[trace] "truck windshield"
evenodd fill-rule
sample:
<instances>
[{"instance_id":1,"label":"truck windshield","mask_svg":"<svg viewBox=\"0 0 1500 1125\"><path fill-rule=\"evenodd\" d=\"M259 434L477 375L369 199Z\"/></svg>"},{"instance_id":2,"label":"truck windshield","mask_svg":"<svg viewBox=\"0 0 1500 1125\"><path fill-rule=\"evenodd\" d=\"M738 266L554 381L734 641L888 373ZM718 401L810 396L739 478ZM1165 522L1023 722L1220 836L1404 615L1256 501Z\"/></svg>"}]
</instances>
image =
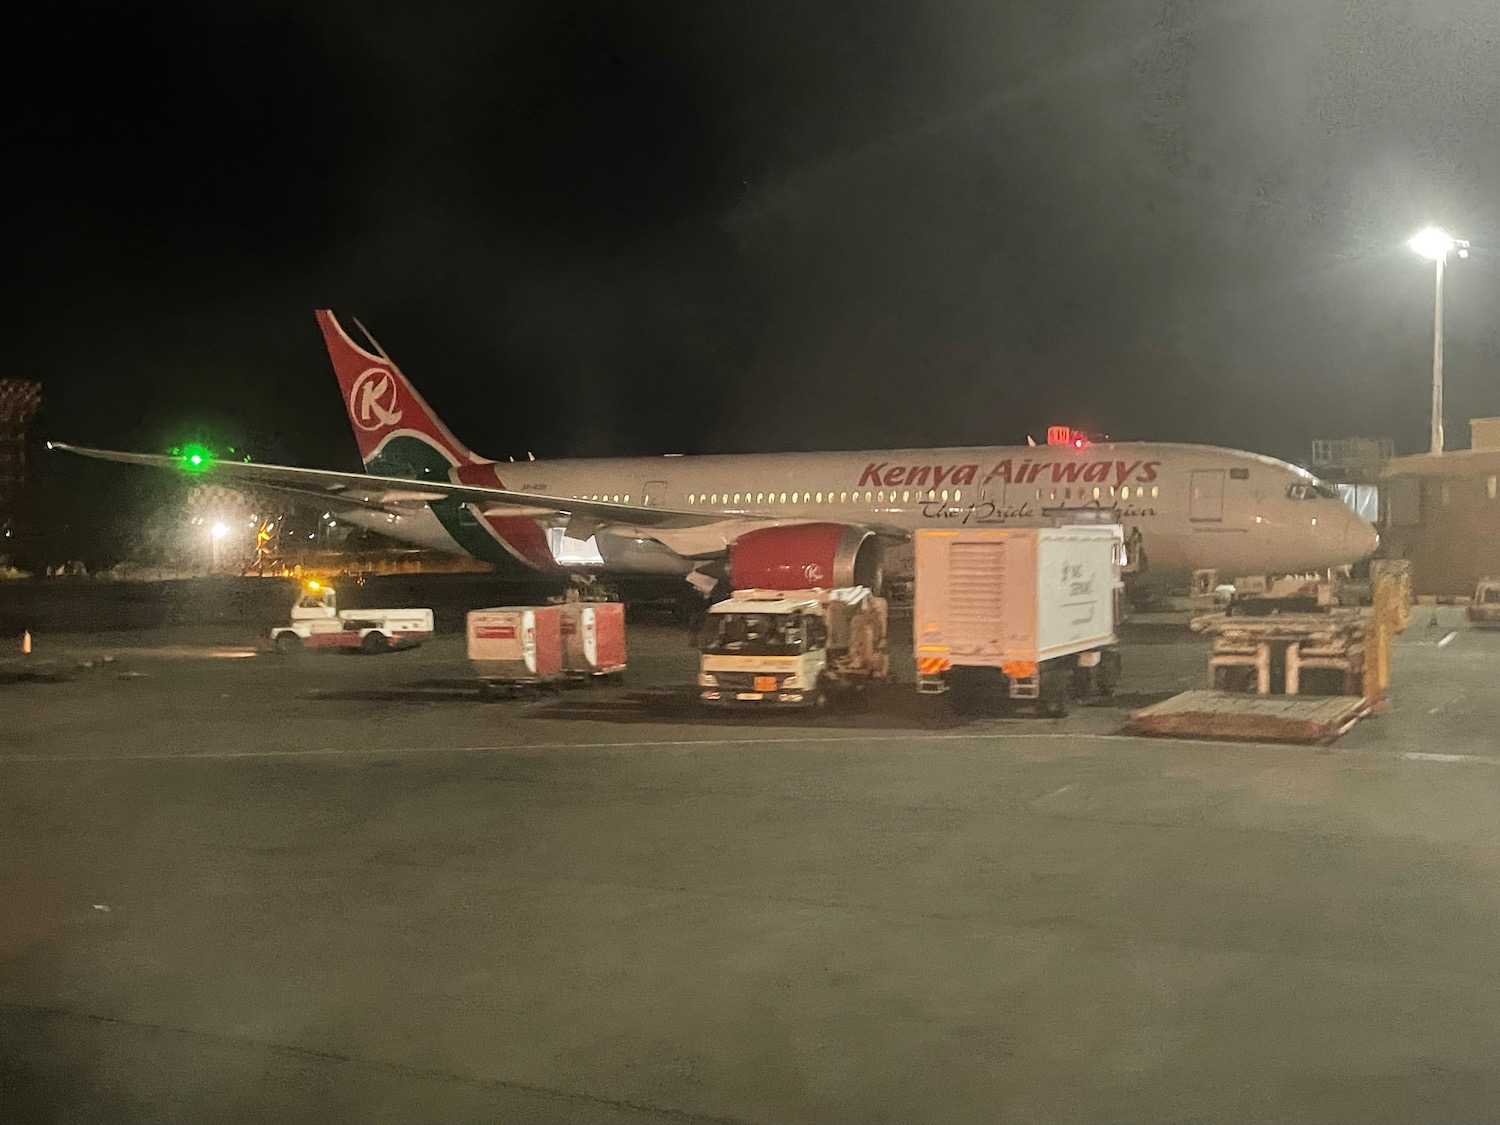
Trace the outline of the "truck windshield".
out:
<instances>
[{"instance_id":1,"label":"truck windshield","mask_svg":"<svg viewBox=\"0 0 1500 1125\"><path fill-rule=\"evenodd\" d=\"M710 616L704 638L703 651L718 654L749 655L794 655L803 652L803 629L799 617L787 614L734 613Z\"/></svg>"}]
</instances>

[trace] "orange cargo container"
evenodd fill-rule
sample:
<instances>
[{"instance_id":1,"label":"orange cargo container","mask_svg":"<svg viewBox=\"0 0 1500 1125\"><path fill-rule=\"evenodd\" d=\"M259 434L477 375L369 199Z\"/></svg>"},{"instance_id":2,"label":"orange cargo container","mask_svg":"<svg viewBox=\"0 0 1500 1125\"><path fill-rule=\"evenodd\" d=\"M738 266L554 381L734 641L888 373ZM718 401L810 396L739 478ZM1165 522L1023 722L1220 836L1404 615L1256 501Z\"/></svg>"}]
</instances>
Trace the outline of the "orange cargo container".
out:
<instances>
[{"instance_id":1,"label":"orange cargo container","mask_svg":"<svg viewBox=\"0 0 1500 1125\"><path fill-rule=\"evenodd\" d=\"M569 674L581 676L605 676L618 677L626 667L625 617L623 602L564 602L558 607L562 612L563 666Z\"/></svg>"}]
</instances>

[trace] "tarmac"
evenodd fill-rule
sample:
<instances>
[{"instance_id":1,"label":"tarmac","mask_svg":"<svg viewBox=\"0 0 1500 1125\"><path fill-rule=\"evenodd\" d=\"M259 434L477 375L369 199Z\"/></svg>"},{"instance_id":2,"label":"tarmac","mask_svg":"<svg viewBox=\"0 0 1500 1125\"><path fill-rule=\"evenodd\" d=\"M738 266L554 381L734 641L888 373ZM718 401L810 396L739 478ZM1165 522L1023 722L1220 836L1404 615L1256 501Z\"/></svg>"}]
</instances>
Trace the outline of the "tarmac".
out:
<instances>
[{"instance_id":1,"label":"tarmac","mask_svg":"<svg viewBox=\"0 0 1500 1125\"><path fill-rule=\"evenodd\" d=\"M1390 707L1327 749L1133 738L1117 734L1130 709L1204 683L1205 643L1168 619L1139 619L1126 631L1122 693L1058 719L963 718L898 682L857 710L818 715L701 712L691 697L695 657L681 628L633 624L628 682L500 702L479 699L455 635L389 656L274 657L233 623L36 636L33 656L58 674L0 680L0 1122L565 1122L1494 1122L1500 1113L1500 698L1500 634L1469 631L1453 611L1419 608L1397 647Z\"/></svg>"}]
</instances>

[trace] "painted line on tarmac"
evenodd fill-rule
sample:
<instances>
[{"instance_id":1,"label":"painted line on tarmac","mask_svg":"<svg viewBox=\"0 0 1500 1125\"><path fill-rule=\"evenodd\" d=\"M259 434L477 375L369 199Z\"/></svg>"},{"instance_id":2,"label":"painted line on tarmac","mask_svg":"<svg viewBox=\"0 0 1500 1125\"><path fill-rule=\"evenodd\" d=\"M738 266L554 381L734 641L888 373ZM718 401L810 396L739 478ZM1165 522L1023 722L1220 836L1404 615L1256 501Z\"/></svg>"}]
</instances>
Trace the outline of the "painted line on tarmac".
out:
<instances>
[{"instance_id":1,"label":"painted line on tarmac","mask_svg":"<svg viewBox=\"0 0 1500 1125\"><path fill-rule=\"evenodd\" d=\"M1500 765L1500 757L1479 755L1424 752L1402 752L1398 756L1405 760L1444 763L1476 763L1490 765Z\"/></svg>"},{"instance_id":2,"label":"painted line on tarmac","mask_svg":"<svg viewBox=\"0 0 1500 1125\"><path fill-rule=\"evenodd\" d=\"M1164 738L1096 732L965 731L961 732L792 737L738 738L588 742L567 741L509 744L339 748L279 749L185 753L164 751L113 755L106 754L57 756L35 754L0 756L0 765L132 762L141 761L216 761L420 755L425 754L511 753L577 750L603 751L715 747L726 749L760 746L954 742L1037 741L1109 742L1166 748L1194 746L1233 751L1275 750L1307 752L1308 747L1283 743L1234 742L1183 738Z\"/></svg>"}]
</instances>

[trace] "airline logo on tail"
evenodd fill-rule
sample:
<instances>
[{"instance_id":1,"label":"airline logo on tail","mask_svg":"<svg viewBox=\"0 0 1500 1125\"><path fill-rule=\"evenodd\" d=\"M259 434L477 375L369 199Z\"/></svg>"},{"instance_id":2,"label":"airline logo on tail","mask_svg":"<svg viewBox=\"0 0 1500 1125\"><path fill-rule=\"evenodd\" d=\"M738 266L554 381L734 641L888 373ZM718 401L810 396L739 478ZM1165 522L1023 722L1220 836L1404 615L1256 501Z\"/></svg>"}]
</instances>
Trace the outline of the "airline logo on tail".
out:
<instances>
[{"instance_id":1,"label":"airline logo on tail","mask_svg":"<svg viewBox=\"0 0 1500 1125\"><path fill-rule=\"evenodd\" d=\"M481 463L441 422L399 368L368 334L369 349L354 342L328 310L318 310L317 317L338 381L366 470L389 475L446 476L451 466ZM437 459L412 447L412 441L427 446Z\"/></svg>"},{"instance_id":2,"label":"airline logo on tail","mask_svg":"<svg viewBox=\"0 0 1500 1125\"><path fill-rule=\"evenodd\" d=\"M348 403L350 416L356 426L367 431L374 431L393 426L401 421L403 414L399 406L399 393L396 381L389 370L381 367L370 367L358 376L350 392Z\"/></svg>"}]
</instances>

